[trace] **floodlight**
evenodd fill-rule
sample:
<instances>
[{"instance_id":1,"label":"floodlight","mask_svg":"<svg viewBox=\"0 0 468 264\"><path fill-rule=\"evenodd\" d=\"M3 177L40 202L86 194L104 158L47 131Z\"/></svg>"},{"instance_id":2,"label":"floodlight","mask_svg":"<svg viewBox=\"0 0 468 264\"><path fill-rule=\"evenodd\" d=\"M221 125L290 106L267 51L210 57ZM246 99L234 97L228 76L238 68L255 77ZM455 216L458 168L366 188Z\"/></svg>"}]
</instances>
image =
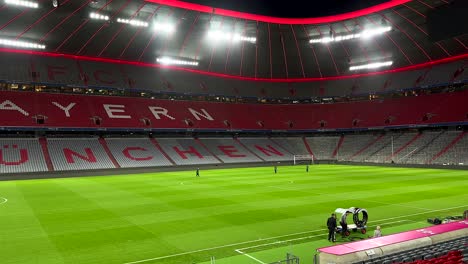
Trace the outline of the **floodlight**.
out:
<instances>
[{"instance_id":1,"label":"floodlight","mask_svg":"<svg viewBox=\"0 0 468 264\"><path fill-rule=\"evenodd\" d=\"M7 4L20 6L32 8L38 8L39 6L37 2L28 1L22 0L5 0L3 1Z\"/></svg>"},{"instance_id":2,"label":"floodlight","mask_svg":"<svg viewBox=\"0 0 468 264\"><path fill-rule=\"evenodd\" d=\"M352 66L348 69L352 71L356 70L369 69L374 69L378 68L391 66L393 63L393 61L387 61L383 62L375 62L367 64Z\"/></svg>"},{"instance_id":3,"label":"floodlight","mask_svg":"<svg viewBox=\"0 0 468 264\"><path fill-rule=\"evenodd\" d=\"M100 14L98 13L92 12L90 13L90 17L91 19L100 20L104 20L108 21L110 19L109 16Z\"/></svg>"},{"instance_id":4,"label":"floodlight","mask_svg":"<svg viewBox=\"0 0 468 264\"><path fill-rule=\"evenodd\" d=\"M153 26L154 30L157 31L166 33L170 34L174 32L175 32L175 25L174 25L170 23L156 22Z\"/></svg>"},{"instance_id":5,"label":"floodlight","mask_svg":"<svg viewBox=\"0 0 468 264\"><path fill-rule=\"evenodd\" d=\"M179 59L176 59L168 57L160 57L162 58L157 58L157 62L158 62L165 65L177 65L194 66L198 66L198 61L191 61Z\"/></svg>"},{"instance_id":6,"label":"floodlight","mask_svg":"<svg viewBox=\"0 0 468 264\"><path fill-rule=\"evenodd\" d=\"M46 46L45 45L31 42L29 42L14 40L4 39L0 38L0 45L16 47L20 48L33 49L45 49Z\"/></svg>"},{"instance_id":7,"label":"floodlight","mask_svg":"<svg viewBox=\"0 0 468 264\"><path fill-rule=\"evenodd\" d=\"M139 27L147 27L150 25L147 22L139 20L133 19L129 19L117 18L117 22L120 23L128 24L132 26Z\"/></svg>"},{"instance_id":8,"label":"floodlight","mask_svg":"<svg viewBox=\"0 0 468 264\"><path fill-rule=\"evenodd\" d=\"M207 34L208 39L214 41L228 41L239 42L241 41L255 43L256 41L256 37L250 37L241 35L237 33L223 32L225 31L217 30L209 30Z\"/></svg>"},{"instance_id":9,"label":"floodlight","mask_svg":"<svg viewBox=\"0 0 468 264\"><path fill-rule=\"evenodd\" d=\"M373 37L377 35L380 35L387 32L391 30L392 28L388 26L384 26L386 27L379 27L365 30L351 34L344 35L330 34L330 36L315 39L311 39L308 43L324 43L324 44L332 42L338 42L346 40L363 38L361 39L368 39Z\"/></svg>"}]
</instances>

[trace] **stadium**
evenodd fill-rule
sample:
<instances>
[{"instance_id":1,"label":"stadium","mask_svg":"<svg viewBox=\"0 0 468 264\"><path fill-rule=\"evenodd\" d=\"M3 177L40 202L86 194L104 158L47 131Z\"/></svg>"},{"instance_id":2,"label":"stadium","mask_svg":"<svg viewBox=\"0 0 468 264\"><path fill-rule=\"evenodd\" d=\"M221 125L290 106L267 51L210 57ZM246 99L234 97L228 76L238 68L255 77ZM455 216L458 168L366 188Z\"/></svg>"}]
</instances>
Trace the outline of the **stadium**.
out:
<instances>
[{"instance_id":1,"label":"stadium","mask_svg":"<svg viewBox=\"0 0 468 264\"><path fill-rule=\"evenodd\" d=\"M400 263L423 264L468 264L468 45L467 0L380 0L358 1L276 1L146 0L0 0L0 264L57 264L62 263L95 264L184 263L211 264L381 264Z\"/></svg>"}]
</instances>

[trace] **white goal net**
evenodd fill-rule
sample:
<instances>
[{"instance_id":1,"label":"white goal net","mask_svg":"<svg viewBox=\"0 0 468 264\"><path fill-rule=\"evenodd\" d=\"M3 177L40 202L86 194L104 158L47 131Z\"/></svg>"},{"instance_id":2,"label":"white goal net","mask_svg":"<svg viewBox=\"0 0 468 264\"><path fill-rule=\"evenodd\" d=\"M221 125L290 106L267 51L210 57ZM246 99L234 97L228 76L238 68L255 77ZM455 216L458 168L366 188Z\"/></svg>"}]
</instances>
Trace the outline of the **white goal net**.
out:
<instances>
[{"instance_id":1,"label":"white goal net","mask_svg":"<svg viewBox=\"0 0 468 264\"><path fill-rule=\"evenodd\" d=\"M303 164L313 164L314 162L314 156L309 154L305 154L307 155L293 155L294 165Z\"/></svg>"}]
</instances>

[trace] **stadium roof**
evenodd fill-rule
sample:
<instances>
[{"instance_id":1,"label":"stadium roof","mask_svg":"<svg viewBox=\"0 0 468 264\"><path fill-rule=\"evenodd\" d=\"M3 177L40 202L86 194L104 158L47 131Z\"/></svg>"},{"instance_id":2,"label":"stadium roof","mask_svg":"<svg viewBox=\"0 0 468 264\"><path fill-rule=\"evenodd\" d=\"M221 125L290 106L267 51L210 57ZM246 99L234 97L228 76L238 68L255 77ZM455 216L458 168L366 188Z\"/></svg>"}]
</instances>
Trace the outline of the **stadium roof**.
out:
<instances>
[{"instance_id":1,"label":"stadium roof","mask_svg":"<svg viewBox=\"0 0 468 264\"><path fill-rule=\"evenodd\" d=\"M17 0L3 0L0 4L0 43L9 44L1 48L18 49L12 45L36 45L31 47L39 49L38 54L63 54L149 63L158 63L168 64L175 63L177 67L193 69L202 73L233 76L237 77L293 80L339 76L367 72L363 70L351 71L350 67L379 62L390 62L383 70L425 65L455 57L467 57L468 34L435 43L429 40L426 19L428 12L441 6L449 4L448 0L395 0L353 12L331 16L310 18L283 18L258 15L216 8L174 0L60 0L60 7L54 8L51 0L28 0L33 3L38 3L38 9L14 5Z\"/></svg>"}]
</instances>

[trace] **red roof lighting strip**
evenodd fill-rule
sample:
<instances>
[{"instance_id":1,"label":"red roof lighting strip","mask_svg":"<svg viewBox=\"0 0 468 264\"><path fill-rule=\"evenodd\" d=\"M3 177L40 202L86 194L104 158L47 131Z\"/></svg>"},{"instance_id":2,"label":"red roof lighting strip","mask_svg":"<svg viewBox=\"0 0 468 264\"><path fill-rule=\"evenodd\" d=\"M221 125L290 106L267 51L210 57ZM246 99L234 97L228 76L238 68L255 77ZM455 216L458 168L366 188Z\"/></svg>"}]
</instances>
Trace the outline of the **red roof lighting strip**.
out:
<instances>
[{"instance_id":1,"label":"red roof lighting strip","mask_svg":"<svg viewBox=\"0 0 468 264\"><path fill-rule=\"evenodd\" d=\"M0 52L9 53L15 53L51 57L60 57L70 59L108 63L130 65L144 67L161 68L189 72L204 75L229 79L233 79L249 81L286 83L293 82L300 82L321 81L332 80L349 79L361 77L378 75L392 73L414 70L459 60L468 59L468 53L458 55L441 59L404 67L380 71L374 72L370 72L348 75L321 77L297 78L259 78L231 75L194 69L168 65L164 65L134 61L123 60L77 55L29 50L14 49L4 48L0 48Z\"/></svg>"},{"instance_id":2,"label":"red roof lighting strip","mask_svg":"<svg viewBox=\"0 0 468 264\"><path fill-rule=\"evenodd\" d=\"M300 63L301 67L301 70L303 78L307 77L305 75L305 74L302 58L300 48L299 50L299 45L297 39L295 31L293 27L293 25L290 25L291 30L293 34L297 50Z\"/></svg>"},{"instance_id":3,"label":"red roof lighting strip","mask_svg":"<svg viewBox=\"0 0 468 264\"><path fill-rule=\"evenodd\" d=\"M391 0L387 2L370 7L355 11L337 15L312 18L284 18L259 15L229 10L218 8L176 0L144 0L148 2L190 10L217 15L245 19L270 23L285 24L320 24L329 23L351 19L382 11L411 1L413 0Z\"/></svg>"},{"instance_id":4,"label":"red roof lighting strip","mask_svg":"<svg viewBox=\"0 0 468 264\"><path fill-rule=\"evenodd\" d=\"M414 65L414 64L408 56L404 51L400 45L399 46L395 40L393 40L393 39L388 32L385 32L386 37L391 40L391 41L399 50L404 56L408 62L412 65ZM377 25L377 23L370 17L366 17L366 19L370 21L372 24Z\"/></svg>"},{"instance_id":5,"label":"red roof lighting strip","mask_svg":"<svg viewBox=\"0 0 468 264\"><path fill-rule=\"evenodd\" d=\"M43 42L47 37L47 36L53 32L64 23L77 12L89 4L92 0L87 0L86 2L77 9L75 10L71 13L64 19L63 19L58 23L49 31L42 37L41 36L40 42L43 43Z\"/></svg>"},{"instance_id":6,"label":"red roof lighting strip","mask_svg":"<svg viewBox=\"0 0 468 264\"><path fill-rule=\"evenodd\" d=\"M187 43L188 39L191 35L194 27L198 20L201 14L202 13L198 13L195 19L191 25L189 30L185 36L181 47L178 54L179 57L182 57L183 53L185 50Z\"/></svg>"},{"instance_id":7,"label":"red roof lighting strip","mask_svg":"<svg viewBox=\"0 0 468 264\"><path fill-rule=\"evenodd\" d=\"M42 16L36 21L30 25L14 39L18 40L20 38L31 29L39 23L45 18L57 9L55 8L52 9L47 12L47 13ZM61 3L61 7L62 6L69 2L71 0L66 0Z\"/></svg>"},{"instance_id":8,"label":"red roof lighting strip","mask_svg":"<svg viewBox=\"0 0 468 264\"><path fill-rule=\"evenodd\" d=\"M93 33L93 34L78 51L77 54L80 54L88 45L101 31L103 29L109 24L107 23L109 22L105 21L104 22L98 30ZM127 7L130 2L131 1L127 0L118 10L111 15L110 19L112 20L123 10Z\"/></svg>"},{"instance_id":9,"label":"red roof lighting strip","mask_svg":"<svg viewBox=\"0 0 468 264\"><path fill-rule=\"evenodd\" d=\"M100 52L98 55L99 58L105 51L106 51L109 46L121 32L127 25L128 24L122 24L117 32L114 33L110 40ZM146 5L146 3L142 3L135 12L131 15L130 20L133 20L144 6Z\"/></svg>"},{"instance_id":10,"label":"red roof lighting strip","mask_svg":"<svg viewBox=\"0 0 468 264\"><path fill-rule=\"evenodd\" d=\"M317 67L318 71L320 75L320 78L323 78L323 75L321 71L320 66L318 62L318 60L315 50L314 45L310 45L311 48L313 53L314 57ZM302 25L303 30L305 35L308 36L308 32L305 27L305 25Z\"/></svg>"},{"instance_id":11,"label":"red roof lighting strip","mask_svg":"<svg viewBox=\"0 0 468 264\"><path fill-rule=\"evenodd\" d=\"M119 56L119 58L123 57L123 56L126 52L129 47L142 30L143 28L140 27L135 33L125 47L121 52ZM145 21L149 23L152 20L156 13L161 7L162 6L158 6Z\"/></svg>"}]
</instances>

